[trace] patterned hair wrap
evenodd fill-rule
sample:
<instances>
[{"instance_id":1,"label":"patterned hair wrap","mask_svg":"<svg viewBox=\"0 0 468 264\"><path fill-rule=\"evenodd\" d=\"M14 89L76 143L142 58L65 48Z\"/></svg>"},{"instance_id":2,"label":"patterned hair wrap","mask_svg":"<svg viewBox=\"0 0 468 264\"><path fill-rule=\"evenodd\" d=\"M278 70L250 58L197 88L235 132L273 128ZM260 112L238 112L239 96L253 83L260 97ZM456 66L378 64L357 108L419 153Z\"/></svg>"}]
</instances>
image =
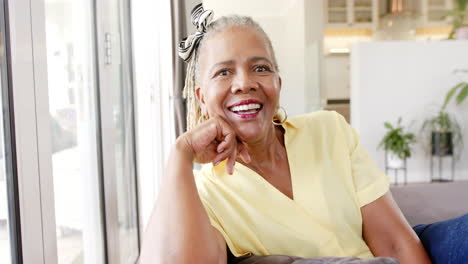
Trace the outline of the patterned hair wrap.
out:
<instances>
[{"instance_id":1,"label":"patterned hair wrap","mask_svg":"<svg viewBox=\"0 0 468 264\"><path fill-rule=\"evenodd\" d=\"M192 57L194 51L198 46L206 31L207 26L210 24L213 17L213 10L204 10L202 4L197 4L191 12L191 18L192 24L196 26L197 31L185 38L179 43L178 52L179 55L184 61L189 62Z\"/></svg>"}]
</instances>

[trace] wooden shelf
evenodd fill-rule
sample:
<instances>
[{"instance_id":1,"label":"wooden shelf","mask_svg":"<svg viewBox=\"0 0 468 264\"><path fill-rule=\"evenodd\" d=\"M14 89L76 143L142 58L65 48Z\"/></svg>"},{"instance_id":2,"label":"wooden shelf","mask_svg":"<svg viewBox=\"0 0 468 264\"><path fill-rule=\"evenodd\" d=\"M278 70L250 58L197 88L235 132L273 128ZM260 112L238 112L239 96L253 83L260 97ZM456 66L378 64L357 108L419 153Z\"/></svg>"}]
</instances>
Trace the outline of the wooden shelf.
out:
<instances>
[{"instance_id":1,"label":"wooden shelf","mask_svg":"<svg viewBox=\"0 0 468 264\"><path fill-rule=\"evenodd\" d=\"M371 29L326 29L324 33L325 36L328 37L347 36L365 36L367 37L372 36L373 32Z\"/></svg>"},{"instance_id":2,"label":"wooden shelf","mask_svg":"<svg viewBox=\"0 0 468 264\"><path fill-rule=\"evenodd\" d=\"M328 10L330 12L345 12L347 11L345 7L329 7Z\"/></svg>"},{"instance_id":3,"label":"wooden shelf","mask_svg":"<svg viewBox=\"0 0 468 264\"><path fill-rule=\"evenodd\" d=\"M443 5L445 4L445 0L428 0L428 2L429 6L436 5Z\"/></svg>"},{"instance_id":4,"label":"wooden shelf","mask_svg":"<svg viewBox=\"0 0 468 264\"><path fill-rule=\"evenodd\" d=\"M443 12L447 11L447 9L444 5L432 5L428 7L428 10L431 11L445 11Z\"/></svg>"},{"instance_id":5,"label":"wooden shelf","mask_svg":"<svg viewBox=\"0 0 468 264\"><path fill-rule=\"evenodd\" d=\"M372 12L372 7L364 6L360 7L354 7L354 11L365 11Z\"/></svg>"}]
</instances>

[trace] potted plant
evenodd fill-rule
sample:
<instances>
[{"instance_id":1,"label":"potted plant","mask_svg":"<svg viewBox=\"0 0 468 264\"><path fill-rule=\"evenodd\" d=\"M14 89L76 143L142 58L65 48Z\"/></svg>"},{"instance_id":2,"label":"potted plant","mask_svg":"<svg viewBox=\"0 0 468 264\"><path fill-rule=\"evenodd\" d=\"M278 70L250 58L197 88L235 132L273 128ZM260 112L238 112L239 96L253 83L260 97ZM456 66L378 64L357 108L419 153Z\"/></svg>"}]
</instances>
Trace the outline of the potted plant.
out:
<instances>
[{"instance_id":1,"label":"potted plant","mask_svg":"<svg viewBox=\"0 0 468 264\"><path fill-rule=\"evenodd\" d=\"M454 116L449 113L446 109L454 96L455 96L457 105L462 103L468 97L468 83L463 81L462 81L449 90L445 98L444 103L436 115L424 121L422 128L423 132L429 130L431 134L431 154L439 156L454 155L454 146L463 146L463 138L460 125ZM454 72L468 72L468 70L458 70ZM460 153L457 153L454 158L458 158Z\"/></svg>"},{"instance_id":2,"label":"potted plant","mask_svg":"<svg viewBox=\"0 0 468 264\"><path fill-rule=\"evenodd\" d=\"M405 159L411 156L411 150L410 145L415 142L415 138L414 134L409 132L405 132L404 128L401 124L402 118L400 117L397 122L396 127L386 121L384 124L385 128L388 130L379 144L379 148L383 148L386 152L386 166L389 168L397 169L405 167Z\"/></svg>"},{"instance_id":3,"label":"potted plant","mask_svg":"<svg viewBox=\"0 0 468 264\"><path fill-rule=\"evenodd\" d=\"M467 7L468 5L468 0L454 0L454 5L455 7L451 10L448 11L448 16L453 18L452 19L452 29L449 35L449 39L454 39L456 35L457 39L468 39L468 24L465 20L468 15Z\"/></svg>"},{"instance_id":4,"label":"potted plant","mask_svg":"<svg viewBox=\"0 0 468 264\"><path fill-rule=\"evenodd\" d=\"M424 121L422 128L423 131L429 131L431 140L431 154L438 156L450 156L454 154L453 147L461 142L462 136L460 126L456 118L442 108L437 114L428 119Z\"/></svg>"}]
</instances>

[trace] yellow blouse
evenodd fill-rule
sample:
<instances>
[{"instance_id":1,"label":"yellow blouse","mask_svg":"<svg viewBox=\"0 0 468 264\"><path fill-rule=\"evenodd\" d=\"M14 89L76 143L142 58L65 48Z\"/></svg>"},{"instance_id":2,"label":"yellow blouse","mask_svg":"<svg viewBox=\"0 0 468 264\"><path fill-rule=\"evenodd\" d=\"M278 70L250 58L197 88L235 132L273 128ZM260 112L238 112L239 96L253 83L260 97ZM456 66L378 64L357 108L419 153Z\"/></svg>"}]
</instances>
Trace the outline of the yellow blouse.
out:
<instances>
[{"instance_id":1,"label":"yellow blouse","mask_svg":"<svg viewBox=\"0 0 468 264\"><path fill-rule=\"evenodd\" d=\"M389 188L389 178L379 169L359 142L357 134L339 114L329 111L319 111L313 113L291 118L283 125L285 132L285 144L289 162L294 200L289 198L274 187L262 177L242 164L236 163L233 175L226 174L225 161L214 167L210 164L205 164L195 177L199 194L212 224L223 235L230 250L236 256L248 254L261 255L278 254L310 258L315 257L334 256L339 257L352 256L362 258L374 257L362 237L362 217L360 208L385 194Z\"/></svg>"}]
</instances>

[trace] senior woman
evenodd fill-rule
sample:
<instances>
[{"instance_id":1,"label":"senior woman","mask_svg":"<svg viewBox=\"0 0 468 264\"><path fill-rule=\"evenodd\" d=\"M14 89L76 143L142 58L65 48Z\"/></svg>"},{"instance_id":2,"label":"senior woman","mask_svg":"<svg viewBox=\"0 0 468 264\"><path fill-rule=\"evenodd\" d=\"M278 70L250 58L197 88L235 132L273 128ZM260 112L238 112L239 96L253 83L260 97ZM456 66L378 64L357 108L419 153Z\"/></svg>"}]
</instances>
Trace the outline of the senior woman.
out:
<instances>
[{"instance_id":1,"label":"senior woman","mask_svg":"<svg viewBox=\"0 0 468 264\"><path fill-rule=\"evenodd\" d=\"M211 21L212 12L199 5L192 12L192 20L199 30L180 44L180 56L189 63L185 91L188 101L188 131L177 139L170 156L158 199L147 229L140 259L141 263L187 263L226 264L231 253L234 257L249 256L285 255L303 258L313 258L330 256L366 259L379 256L393 258L404 264L422 264L431 262L418 236L408 224L389 193L389 178L380 171L360 144L355 132L337 112L320 111L288 119L278 103L282 84L273 48L268 37L258 24L248 17L230 16ZM192 162L206 164L194 175Z\"/></svg>"}]
</instances>

